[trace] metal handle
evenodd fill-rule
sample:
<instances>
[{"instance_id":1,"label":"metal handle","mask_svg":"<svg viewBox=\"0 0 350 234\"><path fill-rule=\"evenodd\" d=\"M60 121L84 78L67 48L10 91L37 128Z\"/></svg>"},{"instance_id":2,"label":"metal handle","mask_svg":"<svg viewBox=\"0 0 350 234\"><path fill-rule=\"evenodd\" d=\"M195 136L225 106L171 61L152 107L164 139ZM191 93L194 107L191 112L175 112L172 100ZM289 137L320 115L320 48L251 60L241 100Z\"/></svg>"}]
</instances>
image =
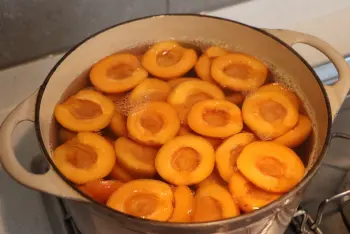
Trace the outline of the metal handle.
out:
<instances>
[{"instance_id":1,"label":"metal handle","mask_svg":"<svg viewBox=\"0 0 350 234\"><path fill-rule=\"evenodd\" d=\"M39 174L34 174L26 170L18 161L14 152L12 141L12 136L15 129L20 122L25 121L29 121L34 122L35 112L35 106L38 90L14 109L6 118L3 122L0 128L0 160L3 167L10 176L20 183L30 188L49 193L60 197L83 201L88 201L68 185L56 174L50 166L49 170L45 174L37 175Z\"/></svg>"},{"instance_id":2,"label":"metal handle","mask_svg":"<svg viewBox=\"0 0 350 234\"><path fill-rule=\"evenodd\" d=\"M264 29L269 33L275 36L283 41L287 44L291 46L298 43L301 43L309 45L317 49L329 58L331 62L335 65L339 75L338 80L335 84L331 85L325 85L328 97L331 105L332 117L333 120L340 108L350 88L350 71L349 67L344 58L341 54L330 45L324 41L318 38L311 35L294 31L289 30L271 29Z\"/></svg>"}]
</instances>

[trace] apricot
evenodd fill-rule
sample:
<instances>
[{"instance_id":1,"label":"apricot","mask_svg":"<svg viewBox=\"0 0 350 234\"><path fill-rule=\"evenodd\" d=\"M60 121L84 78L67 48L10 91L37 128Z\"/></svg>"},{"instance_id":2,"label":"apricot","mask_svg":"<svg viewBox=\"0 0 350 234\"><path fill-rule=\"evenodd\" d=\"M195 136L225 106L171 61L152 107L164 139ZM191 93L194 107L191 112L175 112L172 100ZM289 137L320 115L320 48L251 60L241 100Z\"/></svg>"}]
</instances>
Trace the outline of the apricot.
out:
<instances>
[{"instance_id":1,"label":"apricot","mask_svg":"<svg viewBox=\"0 0 350 234\"><path fill-rule=\"evenodd\" d=\"M59 141L61 144L73 139L74 138L76 137L77 133L78 132L74 132L69 130L62 127L60 127L58 131L58 137Z\"/></svg>"},{"instance_id":2,"label":"apricot","mask_svg":"<svg viewBox=\"0 0 350 234\"><path fill-rule=\"evenodd\" d=\"M159 77L165 79L171 79L182 76L190 70L195 64L197 60L197 55L194 49L186 48L182 47L181 45L174 41L166 41L154 44L144 55L142 59L142 64L145 69L154 76Z\"/></svg>"},{"instance_id":3,"label":"apricot","mask_svg":"<svg viewBox=\"0 0 350 234\"><path fill-rule=\"evenodd\" d=\"M107 206L111 208L127 214L146 219L161 221L165 221L169 219L173 212L173 193L171 187L167 184L161 181L148 179L139 179L128 182L123 185L111 195L107 202Z\"/></svg>"},{"instance_id":4,"label":"apricot","mask_svg":"<svg viewBox=\"0 0 350 234\"><path fill-rule=\"evenodd\" d=\"M214 183L223 187L227 187L227 184L222 178L219 174L217 170L217 169L214 168L213 172L205 179L195 186L198 188L204 186L210 185L210 184Z\"/></svg>"},{"instance_id":5,"label":"apricot","mask_svg":"<svg viewBox=\"0 0 350 234\"><path fill-rule=\"evenodd\" d=\"M92 83L97 89L102 91L106 93L119 93L124 92L130 90L147 78L148 73L140 64L139 60L135 55L128 53L122 53L118 54L114 54L103 59L96 63L92 68L90 72L90 79Z\"/></svg>"},{"instance_id":6,"label":"apricot","mask_svg":"<svg viewBox=\"0 0 350 234\"><path fill-rule=\"evenodd\" d=\"M280 136L286 133L290 130L297 124L298 118L298 109L288 97L281 92L270 92L267 91L263 92L256 92L251 95L247 97L243 104L242 108L242 112L244 123L259 137L264 140L271 140Z\"/></svg>"},{"instance_id":7,"label":"apricot","mask_svg":"<svg viewBox=\"0 0 350 234\"><path fill-rule=\"evenodd\" d=\"M192 130L199 134L206 136L213 137L220 137L224 138L235 134L241 131L243 127L243 122L242 118L241 111L236 105L226 100L205 100L196 103L192 107L188 115L187 120L188 124Z\"/></svg>"},{"instance_id":8,"label":"apricot","mask_svg":"<svg viewBox=\"0 0 350 234\"><path fill-rule=\"evenodd\" d=\"M230 193L223 187L213 183L209 185L200 187L196 192L195 199L194 211L193 212L192 221L197 222L203 222L212 221L234 217L238 216L240 213L239 209L237 205L233 199Z\"/></svg>"},{"instance_id":9,"label":"apricot","mask_svg":"<svg viewBox=\"0 0 350 234\"><path fill-rule=\"evenodd\" d=\"M201 137L193 135L186 135L182 136L178 136L171 140L170 140L163 145L158 152L156 157L155 164L157 171L162 178L170 183L177 185L189 185L198 183L208 177L214 168L215 160L214 150L211 144L205 139Z\"/></svg>"},{"instance_id":10,"label":"apricot","mask_svg":"<svg viewBox=\"0 0 350 234\"><path fill-rule=\"evenodd\" d=\"M119 180L123 182L126 182L137 179L140 176L136 176L128 171L128 170L122 167L119 162L116 162L110 174L109 173L109 177L115 180Z\"/></svg>"},{"instance_id":11,"label":"apricot","mask_svg":"<svg viewBox=\"0 0 350 234\"><path fill-rule=\"evenodd\" d=\"M223 141L224 140L220 138L208 137L204 137L206 140L210 142L215 150L220 146Z\"/></svg>"},{"instance_id":12,"label":"apricot","mask_svg":"<svg viewBox=\"0 0 350 234\"><path fill-rule=\"evenodd\" d=\"M149 145L161 145L174 137L179 132L180 122L176 112L173 107L169 104L164 102L150 102L143 105L138 108L134 109L127 119L127 128L129 133L131 137L140 142Z\"/></svg>"},{"instance_id":13,"label":"apricot","mask_svg":"<svg viewBox=\"0 0 350 234\"><path fill-rule=\"evenodd\" d=\"M267 205L273 201L278 199L282 194L268 192L261 189L256 186L247 180L239 171L235 171L229 181L229 189L234 198L238 205L241 210L246 213L259 209L264 206Z\"/></svg>"},{"instance_id":14,"label":"apricot","mask_svg":"<svg viewBox=\"0 0 350 234\"><path fill-rule=\"evenodd\" d=\"M191 189L186 186L181 185L183 186L178 186L174 188L173 192L174 198L174 209L172 215L168 221L171 222L190 222L191 218L191 213L193 208L194 202L194 197L193 197Z\"/></svg>"},{"instance_id":15,"label":"apricot","mask_svg":"<svg viewBox=\"0 0 350 234\"><path fill-rule=\"evenodd\" d=\"M243 103L245 99L245 97L242 93L238 92L233 92L226 95L226 100L227 100L237 105L237 106L241 106Z\"/></svg>"},{"instance_id":16,"label":"apricot","mask_svg":"<svg viewBox=\"0 0 350 234\"><path fill-rule=\"evenodd\" d=\"M152 177L156 174L155 163L155 158L157 153L157 149L139 144L125 137L121 137L116 140L115 145L115 149L117 160L122 166L135 174L140 175L147 177Z\"/></svg>"},{"instance_id":17,"label":"apricot","mask_svg":"<svg viewBox=\"0 0 350 234\"><path fill-rule=\"evenodd\" d=\"M172 89L176 87L178 85L186 81L197 81L198 79L199 78L186 77L182 77L184 78L179 78L171 80L168 81L168 83Z\"/></svg>"},{"instance_id":18,"label":"apricot","mask_svg":"<svg viewBox=\"0 0 350 234\"><path fill-rule=\"evenodd\" d=\"M281 193L288 191L299 183L305 174L305 168L302 162L298 156L294 151L287 147L274 142L256 141L246 146L241 153L237 160L237 167L246 178L255 185L260 188L270 192Z\"/></svg>"},{"instance_id":19,"label":"apricot","mask_svg":"<svg viewBox=\"0 0 350 234\"><path fill-rule=\"evenodd\" d=\"M263 85L267 77L268 71L266 65L257 59L247 55L239 53L230 53L216 58L212 61L211 70L211 74L212 78L222 86L229 88L234 91L249 91L254 90Z\"/></svg>"},{"instance_id":20,"label":"apricot","mask_svg":"<svg viewBox=\"0 0 350 234\"><path fill-rule=\"evenodd\" d=\"M124 136L126 137L128 134L128 132L126 126L126 117L122 115L119 111L115 111L115 112L113 116L109 125L109 129L117 136L119 137Z\"/></svg>"},{"instance_id":21,"label":"apricot","mask_svg":"<svg viewBox=\"0 0 350 234\"><path fill-rule=\"evenodd\" d=\"M102 178L108 175L111 171L115 163L116 158L115 156L115 152L112 145L102 136L98 134L89 132L82 132L77 134L77 137L73 140L67 142L59 146L54 150L53 157L53 161L62 174L71 181L77 184L82 184Z\"/></svg>"},{"instance_id":22,"label":"apricot","mask_svg":"<svg viewBox=\"0 0 350 234\"><path fill-rule=\"evenodd\" d=\"M98 131L106 127L110 122L115 111L115 105L110 99L98 92L93 90L81 90L76 94L70 97L64 102L56 105L54 113L56 120L64 127L69 130L78 132L85 131Z\"/></svg>"},{"instance_id":23,"label":"apricot","mask_svg":"<svg viewBox=\"0 0 350 234\"><path fill-rule=\"evenodd\" d=\"M245 146L256 140L254 135L251 133L239 133L227 139L220 145L216 151L216 166L221 177L227 182L229 182L231 176L237 169L237 164L236 166L237 159Z\"/></svg>"},{"instance_id":24,"label":"apricot","mask_svg":"<svg viewBox=\"0 0 350 234\"><path fill-rule=\"evenodd\" d=\"M225 97L223 91L215 85L205 81L198 80L194 81L187 81L180 84L173 89L169 95L167 101L177 110L180 120L182 124L187 124L187 116L192 106L196 103L203 100L212 99L224 99Z\"/></svg>"},{"instance_id":25,"label":"apricot","mask_svg":"<svg viewBox=\"0 0 350 234\"><path fill-rule=\"evenodd\" d=\"M210 82L215 82L211 76L211 69L212 59L224 55L228 53L227 51L221 48L214 46L212 46L207 49L199 58L196 64L195 65L195 70L197 75L203 80Z\"/></svg>"},{"instance_id":26,"label":"apricot","mask_svg":"<svg viewBox=\"0 0 350 234\"><path fill-rule=\"evenodd\" d=\"M129 99L129 101L134 104L132 105L137 105L143 103L153 101L166 101L167 99L168 94L170 93L171 89L170 85L166 82L161 80L152 78L152 79L149 78L140 83L139 85L134 88L130 94Z\"/></svg>"},{"instance_id":27,"label":"apricot","mask_svg":"<svg viewBox=\"0 0 350 234\"><path fill-rule=\"evenodd\" d=\"M78 187L81 191L89 196L98 202L102 203L106 203L106 202L112 193L118 189L123 183L121 181L113 180L96 180L87 183Z\"/></svg>"},{"instance_id":28,"label":"apricot","mask_svg":"<svg viewBox=\"0 0 350 234\"><path fill-rule=\"evenodd\" d=\"M312 131L312 125L311 121L307 116L300 114L299 115L299 119L296 126L285 134L273 140L275 142L286 146L290 148L295 148L302 144L308 137Z\"/></svg>"}]
</instances>

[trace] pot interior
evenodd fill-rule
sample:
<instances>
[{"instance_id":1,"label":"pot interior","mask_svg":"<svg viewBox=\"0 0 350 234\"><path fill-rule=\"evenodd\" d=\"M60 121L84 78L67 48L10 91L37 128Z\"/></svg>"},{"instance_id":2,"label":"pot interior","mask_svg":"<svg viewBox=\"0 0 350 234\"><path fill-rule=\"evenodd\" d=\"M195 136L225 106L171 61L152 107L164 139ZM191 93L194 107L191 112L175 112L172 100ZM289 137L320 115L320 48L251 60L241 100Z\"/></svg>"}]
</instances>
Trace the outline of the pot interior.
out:
<instances>
[{"instance_id":1,"label":"pot interior","mask_svg":"<svg viewBox=\"0 0 350 234\"><path fill-rule=\"evenodd\" d=\"M313 134L301 153L302 159L309 169L317 162L327 138L330 121L325 94L318 79L307 64L289 48L271 36L260 30L237 23L222 19L192 15L168 15L166 16L157 16L128 22L108 29L91 37L71 50L56 66L50 73L41 89L38 105L40 105L38 123L40 130L39 138L42 138L43 146L47 150L48 158L52 156L53 149L56 145L56 125L53 115L55 105L85 86L88 82L88 73L91 66L99 60L113 53L128 50L140 52L155 41L174 40L194 47L199 50L211 45L216 45L230 50L243 52L257 57L269 65L270 75L273 79L282 81L294 90L302 100L305 110L313 122Z\"/></svg>"}]
</instances>

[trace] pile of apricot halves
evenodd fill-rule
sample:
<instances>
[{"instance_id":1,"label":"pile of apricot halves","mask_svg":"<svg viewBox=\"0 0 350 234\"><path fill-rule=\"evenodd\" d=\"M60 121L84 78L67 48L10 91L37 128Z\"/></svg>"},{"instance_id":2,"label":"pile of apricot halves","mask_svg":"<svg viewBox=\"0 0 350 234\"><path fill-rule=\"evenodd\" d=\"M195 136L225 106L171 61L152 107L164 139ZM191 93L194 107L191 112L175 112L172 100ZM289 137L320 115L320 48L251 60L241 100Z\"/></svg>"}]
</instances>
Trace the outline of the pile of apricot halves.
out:
<instances>
[{"instance_id":1,"label":"pile of apricot halves","mask_svg":"<svg viewBox=\"0 0 350 234\"><path fill-rule=\"evenodd\" d=\"M53 159L59 171L87 196L115 210L146 219L174 222L203 222L229 218L258 209L277 199L298 184L305 174L304 164L293 150L305 142L312 131L311 119L305 114L301 114L302 105L299 97L283 84L275 82L267 82L268 68L262 61L242 53L237 53L213 46L208 48L201 54L174 41L154 43L142 56L127 52L114 54L102 59L92 66L89 76L92 85L83 89L56 106L55 117L60 125L59 132L60 145L54 150ZM189 76L189 72L198 74Z\"/></svg>"}]
</instances>

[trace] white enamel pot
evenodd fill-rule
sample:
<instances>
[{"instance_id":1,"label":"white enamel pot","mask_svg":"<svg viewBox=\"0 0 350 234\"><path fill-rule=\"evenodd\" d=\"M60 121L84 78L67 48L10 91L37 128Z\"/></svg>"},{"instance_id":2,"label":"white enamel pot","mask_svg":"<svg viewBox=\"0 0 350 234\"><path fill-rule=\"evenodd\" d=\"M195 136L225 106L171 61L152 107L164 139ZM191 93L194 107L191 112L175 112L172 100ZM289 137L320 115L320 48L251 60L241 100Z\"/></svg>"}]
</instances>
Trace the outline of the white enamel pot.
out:
<instances>
[{"instance_id":1,"label":"white enamel pot","mask_svg":"<svg viewBox=\"0 0 350 234\"><path fill-rule=\"evenodd\" d=\"M82 226L87 222L93 222L103 224L95 230L86 230L83 234L96 233L113 234L118 227L138 232L157 233L239 233L283 233L297 208L305 188L318 169L326 149L329 143L332 121L341 105L350 87L350 73L349 68L342 55L325 42L313 36L288 30L263 30L225 19L199 15L160 15L134 20L117 25L104 30L88 38L73 48L54 66L44 82L38 90L14 109L3 122L0 131L0 157L3 168L18 182L30 188L68 199L76 222ZM312 149L308 157L303 159L308 167L308 173L296 187L278 200L257 211L234 218L212 222L191 224L176 224L151 221L135 218L112 210L91 200L80 193L57 169L51 159L53 148L56 144L55 129L56 124L53 117L54 107L67 95L82 87L87 79L86 74L92 64L108 55L124 49L151 42L171 39L182 41L212 43L237 48L241 51L258 57L275 67L288 78L288 82L296 89L310 108L311 118L315 126L313 133ZM51 166L46 174L36 175L29 172L17 161L11 141L11 135L18 124L23 121L30 121L34 122L38 140L44 155ZM332 86L324 86L313 70L302 57L297 54L290 46L296 43L305 43L323 52L334 64L339 74L339 81ZM78 213L87 208L95 220L91 221L83 219L84 215Z\"/></svg>"}]
</instances>

